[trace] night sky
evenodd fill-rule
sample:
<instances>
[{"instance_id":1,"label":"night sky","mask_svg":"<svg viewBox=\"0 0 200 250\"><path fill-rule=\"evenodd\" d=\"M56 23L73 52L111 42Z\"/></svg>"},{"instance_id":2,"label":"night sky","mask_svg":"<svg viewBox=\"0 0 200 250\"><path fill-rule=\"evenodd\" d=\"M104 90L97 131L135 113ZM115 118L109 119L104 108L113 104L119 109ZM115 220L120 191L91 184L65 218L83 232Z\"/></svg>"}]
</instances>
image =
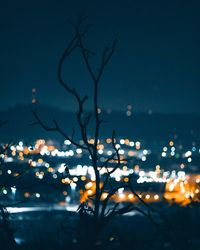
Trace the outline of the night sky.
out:
<instances>
[{"instance_id":1,"label":"night sky","mask_svg":"<svg viewBox=\"0 0 200 250\"><path fill-rule=\"evenodd\" d=\"M0 45L0 82L1 86L0 95L1 110L22 103L31 103L31 90L35 87L38 91L37 98L41 104L46 104L59 107L63 109L75 109L74 103L58 83L56 75L56 69L59 57L73 34L71 27L66 24L66 20L70 18L75 20L84 7L89 17L88 22L93 24L85 42L99 56L104 47L109 44L116 38L118 39L117 49L106 71L101 84L100 100L102 108L110 108L118 110L125 110L128 104L132 104L135 112L147 112L150 108L153 112L168 113L178 112L191 113L200 113L200 100L199 96L200 90L200 14L200 1L170 0L147 1L123 0L84 0L57 0L53 1L49 0L28 0L1 1L0 12L0 30L1 34ZM76 52L73 57L69 59L65 66L65 76L82 94L90 92L92 83L86 73L84 65L78 52Z\"/></svg>"}]
</instances>

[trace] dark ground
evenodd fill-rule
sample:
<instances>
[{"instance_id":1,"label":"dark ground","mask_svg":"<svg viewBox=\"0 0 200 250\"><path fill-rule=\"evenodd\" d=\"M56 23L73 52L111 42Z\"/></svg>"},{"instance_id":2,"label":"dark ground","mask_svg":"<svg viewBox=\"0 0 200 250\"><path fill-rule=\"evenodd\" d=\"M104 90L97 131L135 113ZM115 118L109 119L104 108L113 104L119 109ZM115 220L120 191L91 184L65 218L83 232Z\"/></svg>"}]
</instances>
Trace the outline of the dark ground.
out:
<instances>
[{"instance_id":1,"label":"dark ground","mask_svg":"<svg viewBox=\"0 0 200 250\"><path fill-rule=\"evenodd\" d=\"M199 233L200 219L200 212L199 205L195 204L184 208L174 205L170 207L166 207L159 208L164 219L161 220L159 216L155 215L153 217L156 225L147 218L138 214L131 216L119 216L111 223L97 243L95 249L102 249L129 250L133 249L140 250L159 250L163 249L170 250L193 250L200 249L200 237ZM83 249L77 239L77 232L76 228L79 217L76 213L60 211L58 212L51 211L47 212L40 212L13 214L10 216L11 224L14 230L15 239L18 243L17 250L42 250L46 249L51 250L61 250L70 249L74 250ZM10 250L5 245L5 247L1 244L0 250ZM85 225L85 232L87 232L87 225Z\"/></svg>"}]
</instances>

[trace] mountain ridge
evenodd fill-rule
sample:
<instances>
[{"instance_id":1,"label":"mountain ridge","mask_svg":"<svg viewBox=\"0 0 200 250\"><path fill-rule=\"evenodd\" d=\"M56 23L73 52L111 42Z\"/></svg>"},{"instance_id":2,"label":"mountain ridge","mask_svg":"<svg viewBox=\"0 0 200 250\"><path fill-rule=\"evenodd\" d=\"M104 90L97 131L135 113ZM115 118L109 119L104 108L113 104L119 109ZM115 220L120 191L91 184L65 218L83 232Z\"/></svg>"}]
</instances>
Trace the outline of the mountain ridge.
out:
<instances>
[{"instance_id":1,"label":"mountain ridge","mask_svg":"<svg viewBox=\"0 0 200 250\"><path fill-rule=\"evenodd\" d=\"M114 128L117 132L118 137L127 137L135 139L139 139L149 141L156 141L172 139L177 137L187 141L200 141L200 114L161 114L157 113L153 114L136 113L129 117L126 116L125 112L120 112L114 111L110 114L104 111L102 111L101 115L103 119L108 121L102 125L101 132L101 137L103 138L112 134ZM59 123L63 130L70 134L74 127L77 132L78 130L75 113L71 111L65 111L58 108L42 105L35 105L37 106L21 104L0 112L0 120L7 122L0 129L0 137L2 141L9 140L9 139L18 140L22 139L24 140L31 141L41 137L46 138L57 139L58 141L64 139L58 134L44 131L40 126L28 126L35 121L31 110L37 108L38 113L41 118L47 125L52 127L53 125L52 119L55 118ZM94 124L92 121L88 130L91 135ZM79 137L78 132L75 136Z\"/></svg>"}]
</instances>

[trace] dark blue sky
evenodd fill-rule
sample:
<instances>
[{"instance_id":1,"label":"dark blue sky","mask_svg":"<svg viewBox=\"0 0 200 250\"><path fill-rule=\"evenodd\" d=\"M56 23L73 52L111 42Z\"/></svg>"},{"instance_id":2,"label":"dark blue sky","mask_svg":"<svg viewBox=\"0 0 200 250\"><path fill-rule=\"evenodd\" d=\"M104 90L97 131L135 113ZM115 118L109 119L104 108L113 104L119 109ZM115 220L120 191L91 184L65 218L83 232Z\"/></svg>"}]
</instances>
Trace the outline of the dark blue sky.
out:
<instances>
[{"instance_id":1,"label":"dark blue sky","mask_svg":"<svg viewBox=\"0 0 200 250\"><path fill-rule=\"evenodd\" d=\"M56 74L56 68L59 56L72 36L72 29L64 22L69 18L76 18L84 6L89 17L89 22L93 24L86 41L87 45L95 50L99 56L105 45L110 44L114 38L118 39L117 49L108 67L102 80L100 99L103 107L124 110L128 104L132 104L136 112L145 112L150 109L156 112L171 112L200 113L200 100L199 96L200 90L200 31L199 27L200 21L200 2L192 0L188 1L166 0L151 1L117 0L86 1L76 0L71 1L67 0L39 0L20 1L12 0L1 2L0 11L0 29L1 33L0 48L1 87L0 94L1 109L20 103L29 103L31 99L31 88L36 87L38 91L37 97L41 103L60 107L66 109L75 109L74 104L70 97L64 93L57 81ZM66 65L65 75L83 94L91 90L91 83L85 72L85 68L76 52Z\"/></svg>"}]
</instances>

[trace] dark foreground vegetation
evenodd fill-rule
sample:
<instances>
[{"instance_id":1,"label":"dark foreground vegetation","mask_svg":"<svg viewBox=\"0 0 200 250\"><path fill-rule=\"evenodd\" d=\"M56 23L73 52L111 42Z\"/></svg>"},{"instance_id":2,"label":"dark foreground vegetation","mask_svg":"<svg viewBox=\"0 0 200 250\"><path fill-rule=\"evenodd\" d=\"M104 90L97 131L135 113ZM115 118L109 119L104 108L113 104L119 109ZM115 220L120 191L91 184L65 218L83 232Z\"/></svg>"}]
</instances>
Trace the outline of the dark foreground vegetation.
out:
<instances>
[{"instance_id":1,"label":"dark foreground vegetation","mask_svg":"<svg viewBox=\"0 0 200 250\"><path fill-rule=\"evenodd\" d=\"M170 206L166 205L159 208L163 217L162 221L155 215L152 220L138 213L131 215L116 216L113 220L98 238L93 248L90 244L92 232L90 230L89 219L85 218L87 225L81 225L85 219L79 219L80 214L69 212L57 212L53 211L45 212L34 212L30 214L13 214L9 216L10 228L10 233L14 233L13 234L17 243L13 245L7 241L11 235L5 229L5 227L1 227L1 235L5 236L0 240L2 250L12 249L21 250L42 250L46 249L53 250L63 250L68 249L72 250L85 249L114 249L118 250L125 249L148 250L153 249L158 250L162 249L173 250L186 249L188 250L199 249L200 243L199 231L200 219L200 210L198 204L193 204L186 207L180 207L174 204ZM81 237L85 237L84 241L89 242L83 246Z\"/></svg>"}]
</instances>

